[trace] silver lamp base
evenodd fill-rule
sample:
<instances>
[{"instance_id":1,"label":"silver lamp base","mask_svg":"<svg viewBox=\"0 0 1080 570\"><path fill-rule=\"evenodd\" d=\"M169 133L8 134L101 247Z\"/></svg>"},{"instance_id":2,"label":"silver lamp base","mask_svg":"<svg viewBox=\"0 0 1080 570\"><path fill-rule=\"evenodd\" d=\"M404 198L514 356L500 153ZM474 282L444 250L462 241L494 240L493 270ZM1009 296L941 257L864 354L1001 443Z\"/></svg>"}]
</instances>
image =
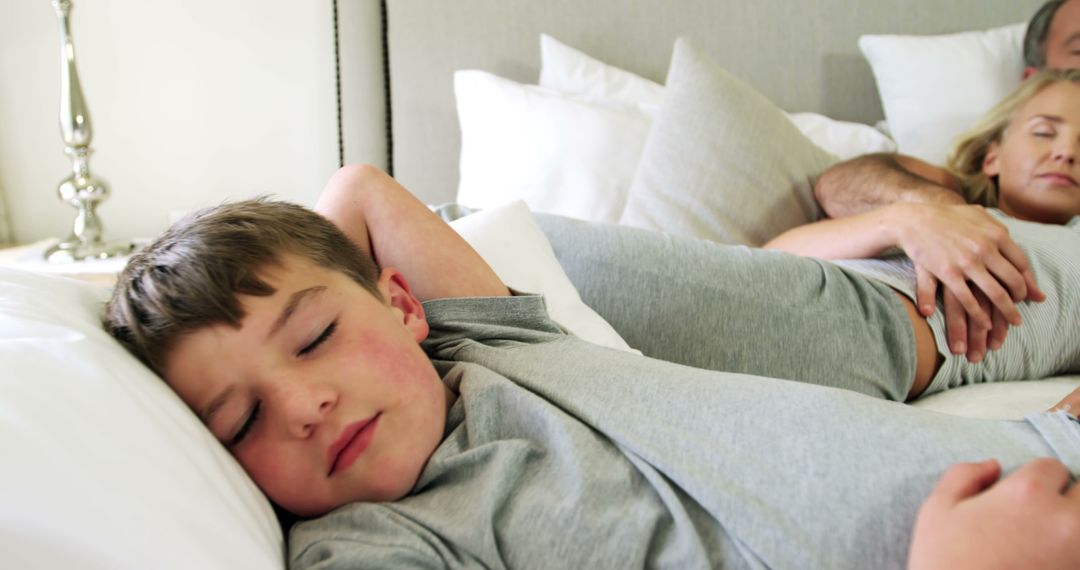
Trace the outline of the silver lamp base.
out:
<instances>
[{"instance_id":1,"label":"silver lamp base","mask_svg":"<svg viewBox=\"0 0 1080 570\"><path fill-rule=\"evenodd\" d=\"M96 259L100 260L129 255L134 249L134 243L119 241L104 242L106 241L84 243L73 235L66 239L49 248L44 255L45 259L52 263L68 263Z\"/></svg>"},{"instance_id":2,"label":"silver lamp base","mask_svg":"<svg viewBox=\"0 0 1080 570\"><path fill-rule=\"evenodd\" d=\"M58 193L62 200L77 209L71 235L46 251L44 256L47 261L60 263L117 257L133 252L132 242L105 241L102 222L96 212L97 206L109 196L109 189L104 181L90 173L88 162L91 153L92 127L76 69L73 45L70 32L69 16L71 9L71 0L53 0L52 4L57 15L60 29L61 78L60 123L65 152L72 160L72 174L59 184Z\"/></svg>"}]
</instances>

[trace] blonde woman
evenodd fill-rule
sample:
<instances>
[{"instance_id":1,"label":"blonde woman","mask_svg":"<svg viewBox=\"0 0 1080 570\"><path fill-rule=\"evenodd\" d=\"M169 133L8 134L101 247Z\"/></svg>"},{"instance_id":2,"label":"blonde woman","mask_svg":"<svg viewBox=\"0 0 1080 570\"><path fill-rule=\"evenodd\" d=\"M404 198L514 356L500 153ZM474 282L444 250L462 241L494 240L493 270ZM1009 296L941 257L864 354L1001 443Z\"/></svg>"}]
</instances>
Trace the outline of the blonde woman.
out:
<instances>
[{"instance_id":1,"label":"blonde woman","mask_svg":"<svg viewBox=\"0 0 1080 570\"><path fill-rule=\"evenodd\" d=\"M946 169L903 155L869 155L836 165L820 177L814 191L826 212L835 219L798 228L777 238L768 246L801 254L835 259L874 256L891 247L899 247L915 262L918 309L924 317L935 313L938 281L943 285L942 306L947 324L948 348L954 354L966 354L971 362L980 362L988 349L996 349L1003 345L1008 325L1019 325L1022 320L1016 302L1041 300L1043 296L1029 267L1027 256L1012 238L1007 224L981 206L996 206L1000 212L1017 219L1062 224L1080 212L1080 192L1077 188L1077 115L1080 104L1080 70L1037 72L962 138Z\"/></svg>"}]
</instances>

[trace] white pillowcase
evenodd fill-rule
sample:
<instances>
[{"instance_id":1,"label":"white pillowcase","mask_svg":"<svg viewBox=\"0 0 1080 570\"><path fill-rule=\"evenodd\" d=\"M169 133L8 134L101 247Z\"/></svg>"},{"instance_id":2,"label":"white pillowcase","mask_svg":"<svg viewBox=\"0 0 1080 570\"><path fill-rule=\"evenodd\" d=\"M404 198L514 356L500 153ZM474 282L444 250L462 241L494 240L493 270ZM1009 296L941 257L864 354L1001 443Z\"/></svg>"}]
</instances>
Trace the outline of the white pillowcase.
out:
<instances>
[{"instance_id":1,"label":"white pillowcase","mask_svg":"<svg viewBox=\"0 0 1080 570\"><path fill-rule=\"evenodd\" d=\"M637 105L600 102L535 86L520 84L483 71L457 71L454 78L458 115L462 136L458 202L469 207L487 208L520 198L533 210L594 221L615 223L620 215L651 122Z\"/></svg>"},{"instance_id":2,"label":"white pillowcase","mask_svg":"<svg viewBox=\"0 0 1080 570\"><path fill-rule=\"evenodd\" d=\"M663 103L664 89L662 85L594 58L545 34L541 34L541 69L539 85L562 92L589 96L597 99L617 101L629 104L640 104L654 112Z\"/></svg>"},{"instance_id":3,"label":"white pillowcase","mask_svg":"<svg viewBox=\"0 0 1080 570\"><path fill-rule=\"evenodd\" d=\"M236 463L173 392L102 329L98 316L108 291L81 282L15 270L0 270L0 359L4 369L0 385L0 506L0 546L6 566L19 568L284 568L281 530L266 499Z\"/></svg>"},{"instance_id":4,"label":"white pillowcase","mask_svg":"<svg viewBox=\"0 0 1080 570\"><path fill-rule=\"evenodd\" d=\"M549 242L523 201L516 201L500 206L483 210L449 223L484 259L506 285L521 292L540 293L544 295L549 315L552 319L580 338L607 347L636 353L603 318L586 305L560 265Z\"/></svg>"},{"instance_id":5,"label":"white pillowcase","mask_svg":"<svg viewBox=\"0 0 1080 570\"><path fill-rule=\"evenodd\" d=\"M597 99L639 105L654 119L664 96L664 87L657 83L594 58L547 35L541 34L541 53L542 63L539 85L565 93L581 95ZM835 120L816 113L798 113L788 115L803 134L821 148L842 159L875 152L894 152L898 148L892 140L877 129L865 124Z\"/></svg>"},{"instance_id":6,"label":"white pillowcase","mask_svg":"<svg viewBox=\"0 0 1080 570\"><path fill-rule=\"evenodd\" d=\"M648 139L620 223L666 233L758 247L786 230L818 220L822 214L812 192L813 180L837 161L805 137L776 105L748 85L725 71L685 38L677 39L667 78L665 98Z\"/></svg>"},{"instance_id":7,"label":"white pillowcase","mask_svg":"<svg viewBox=\"0 0 1080 570\"><path fill-rule=\"evenodd\" d=\"M865 124L835 120L824 115L804 112L787 114L787 116L805 136L820 148L842 160L846 160L860 155L872 153L889 153L896 152L898 148L896 143L878 129Z\"/></svg>"},{"instance_id":8,"label":"white pillowcase","mask_svg":"<svg viewBox=\"0 0 1080 570\"><path fill-rule=\"evenodd\" d=\"M1020 84L1023 71L1022 46L1026 25L1022 23L990 30L935 36L868 35L860 37L859 46L872 68L891 133L902 152L939 165L944 163L956 137L973 125L975 121Z\"/></svg>"}]
</instances>

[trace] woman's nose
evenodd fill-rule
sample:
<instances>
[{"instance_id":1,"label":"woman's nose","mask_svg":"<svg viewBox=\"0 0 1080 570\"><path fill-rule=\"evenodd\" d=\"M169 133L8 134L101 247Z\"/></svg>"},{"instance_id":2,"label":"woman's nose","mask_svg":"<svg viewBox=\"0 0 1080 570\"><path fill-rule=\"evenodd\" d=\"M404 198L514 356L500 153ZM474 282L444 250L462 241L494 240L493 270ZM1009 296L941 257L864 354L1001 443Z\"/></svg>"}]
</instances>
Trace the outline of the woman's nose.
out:
<instances>
[{"instance_id":1,"label":"woman's nose","mask_svg":"<svg viewBox=\"0 0 1080 570\"><path fill-rule=\"evenodd\" d=\"M1054 151L1054 159L1058 161L1066 162L1073 165L1076 162L1078 154L1080 154L1080 139L1069 141L1062 141L1061 144L1055 146Z\"/></svg>"}]
</instances>

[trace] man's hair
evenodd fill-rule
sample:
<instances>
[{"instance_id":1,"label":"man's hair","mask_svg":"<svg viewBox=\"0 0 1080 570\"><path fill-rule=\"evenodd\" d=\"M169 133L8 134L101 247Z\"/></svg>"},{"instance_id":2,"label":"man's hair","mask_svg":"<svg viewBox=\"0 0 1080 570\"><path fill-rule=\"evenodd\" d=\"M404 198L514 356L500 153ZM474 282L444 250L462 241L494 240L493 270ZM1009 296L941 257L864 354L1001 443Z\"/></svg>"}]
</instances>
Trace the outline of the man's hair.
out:
<instances>
[{"instance_id":1,"label":"man's hair","mask_svg":"<svg viewBox=\"0 0 1080 570\"><path fill-rule=\"evenodd\" d=\"M245 313L237 295L268 296L276 292L258 274L266 268L280 263L284 254L296 255L326 269L339 271L381 299L377 287L378 269L374 261L329 220L299 205L264 199L254 199L200 210L179 221L151 244L133 256L121 274L103 315L104 327L131 352L159 375L170 350L181 336L214 324L240 325Z\"/></svg>"},{"instance_id":2,"label":"man's hair","mask_svg":"<svg viewBox=\"0 0 1080 570\"><path fill-rule=\"evenodd\" d=\"M991 144L996 142L1000 145L1010 124L1017 113L1030 100L1047 88L1058 83L1069 82L1080 84L1080 69L1064 70L1044 69L1031 76L1015 91L999 103L985 115L968 131L960 136L948 161L948 169L960 180L966 200L970 203L977 203L987 206L995 206L998 201L998 188L996 181L983 172L983 166Z\"/></svg>"},{"instance_id":3,"label":"man's hair","mask_svg":"<svg viewBox=\"0 0 1080 570\"><path fill-rule=\"evenodd\" d=\"M1053 19L1057 11L1067 0L1052 0L1045 3L1033 16L1026 30L1023 47L1023 53L1025 65L1036 69L1043 69L1046 65L1046 42Z\"/></svg>"}]
</instances>

